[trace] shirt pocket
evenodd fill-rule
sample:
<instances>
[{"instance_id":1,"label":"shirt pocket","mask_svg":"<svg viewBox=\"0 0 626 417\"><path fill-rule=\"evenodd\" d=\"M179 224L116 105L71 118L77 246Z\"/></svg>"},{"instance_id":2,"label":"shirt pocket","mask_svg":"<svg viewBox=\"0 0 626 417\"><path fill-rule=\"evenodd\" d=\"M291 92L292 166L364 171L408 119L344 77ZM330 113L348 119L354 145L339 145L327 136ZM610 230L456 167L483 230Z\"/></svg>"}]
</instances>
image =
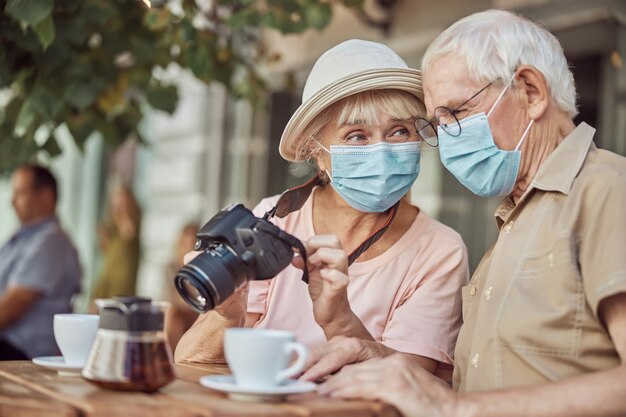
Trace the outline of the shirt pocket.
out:
<instances>
[{"instance_id":1,"label":"shirt pocket","mask_svg":"<svg viewBox=\"0 0 626 417\"><path fill-rule=\"evenodd\" d=\"M579 353L585 302L582 280L578 268L573 238L564 237L551 241L543 248L530 252L522 258L519 271L512 279L504 297L498 321L498 333L503 343L516 351L542 355L563 356L575 356Z\"/></svg>"}]
</instances>

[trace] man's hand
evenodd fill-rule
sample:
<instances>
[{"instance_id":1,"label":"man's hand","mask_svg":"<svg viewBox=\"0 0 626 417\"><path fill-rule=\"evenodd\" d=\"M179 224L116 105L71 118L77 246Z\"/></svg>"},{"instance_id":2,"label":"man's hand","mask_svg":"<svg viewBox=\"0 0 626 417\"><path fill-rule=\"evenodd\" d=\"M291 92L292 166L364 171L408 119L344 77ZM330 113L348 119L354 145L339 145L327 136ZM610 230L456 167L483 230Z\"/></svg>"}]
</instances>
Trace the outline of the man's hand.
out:
<instances>
[{"instance_id":1,"label":"man's hand","mask_svg":"<svg viewBox=\"0 0 626 417\"><path fill-rule=\"evenodd\" d=\"M307 362L304 369L307 369L299 379L313 381L326 376L338 370L347 365L364 361L371 359L384 357L395 353L395 351L379 343L362 339L337 336L332 339L327 343L310 350Z\"/></svg>"},{"instance_id":2,"label":"man's hand","mask_svg":"<svg viewBox=\"0 0 626 417\"><path fill-rule=\"evenodd\" d=\"M366 399L383 401L393 405L406 417L452 417L456 415L459 402L458 397L447 384L427 371L415 360L407 355L395 354L382 359L374 359L361 364L348 366L319 387L319 393L333 397L353 399Z\"/></svg>"}]
</instances>

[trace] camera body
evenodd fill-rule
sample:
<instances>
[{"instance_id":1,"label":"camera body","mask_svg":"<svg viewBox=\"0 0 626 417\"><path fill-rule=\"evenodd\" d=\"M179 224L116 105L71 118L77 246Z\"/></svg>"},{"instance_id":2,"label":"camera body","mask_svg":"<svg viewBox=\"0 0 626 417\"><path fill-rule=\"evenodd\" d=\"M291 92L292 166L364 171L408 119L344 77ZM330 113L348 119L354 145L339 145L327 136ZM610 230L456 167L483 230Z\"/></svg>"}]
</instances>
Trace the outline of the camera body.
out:
<instances>
[{"instance_id":1,"label":"camera body","mask_svg":"<svg viewBox=\"0 0 626 417\"><path fill-rule=\"evenodd\" d=\"M227 206L206 223L196 235L197 239L195 249L203 252L180 269L175 278L175 284L179 293L195 311L204 312L216 307L248 281L268 279L272 278L290 264L294 254L293 247L301 248L302 244L298 239L286 233L267 220L259 218L241 204Z\"/></svg>"}]
</instances>

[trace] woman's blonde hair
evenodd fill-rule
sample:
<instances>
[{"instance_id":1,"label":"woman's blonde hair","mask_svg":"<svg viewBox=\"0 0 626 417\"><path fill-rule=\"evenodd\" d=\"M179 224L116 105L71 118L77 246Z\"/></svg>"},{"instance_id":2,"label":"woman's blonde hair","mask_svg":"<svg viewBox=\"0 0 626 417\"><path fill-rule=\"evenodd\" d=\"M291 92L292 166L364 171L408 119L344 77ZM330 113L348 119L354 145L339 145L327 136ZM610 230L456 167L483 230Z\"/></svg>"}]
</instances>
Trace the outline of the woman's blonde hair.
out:
<instances>
[{"instance_id":1,"label":"woman's blonde hair","mask_svg":"<svg viewBox=\"0 0 626 417\"><path fill-rule=\"evenodd\" d=\"M425 108L423 102L413 95L405 91L393 89L367 91L347 97L333 104L320 113L307 127L303 132L303 137L296 151L296 158L305 160L313 165L315 161L313 157L319 146L316 141L321 130L330 123L335 123L336 126L360 122L370 125L380 124L380 114L385 113L395 119L408 120L425 114Z\"/></svg>"}]
</instances>

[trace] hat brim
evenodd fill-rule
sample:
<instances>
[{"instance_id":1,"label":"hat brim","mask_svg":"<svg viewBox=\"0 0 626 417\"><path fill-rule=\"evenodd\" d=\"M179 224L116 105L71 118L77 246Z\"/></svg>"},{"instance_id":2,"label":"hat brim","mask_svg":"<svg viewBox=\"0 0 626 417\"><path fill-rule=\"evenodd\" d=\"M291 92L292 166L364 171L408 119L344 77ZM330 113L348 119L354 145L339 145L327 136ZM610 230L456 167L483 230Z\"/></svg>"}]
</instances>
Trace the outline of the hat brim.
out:
<instances>
[{"instance_id":1,"label":"hat brim","mask_svg":"<svg viewBox=\"0 0 626 417\"><path fill-rule=\"evenodd\" d=\"M304 131L313 120L324 110L334 103L346 97L366 91L388 89L395 89L407 92L415 96L423 103L423 93L421 79L421 71L408 68L391 68L365 71L339 80L325 87L299 106L290 119L282 134L279 147L280 155L285 159L292 162L298 162L304 159L297 158L296 152Z\"/></svg>"}]
</instances>

